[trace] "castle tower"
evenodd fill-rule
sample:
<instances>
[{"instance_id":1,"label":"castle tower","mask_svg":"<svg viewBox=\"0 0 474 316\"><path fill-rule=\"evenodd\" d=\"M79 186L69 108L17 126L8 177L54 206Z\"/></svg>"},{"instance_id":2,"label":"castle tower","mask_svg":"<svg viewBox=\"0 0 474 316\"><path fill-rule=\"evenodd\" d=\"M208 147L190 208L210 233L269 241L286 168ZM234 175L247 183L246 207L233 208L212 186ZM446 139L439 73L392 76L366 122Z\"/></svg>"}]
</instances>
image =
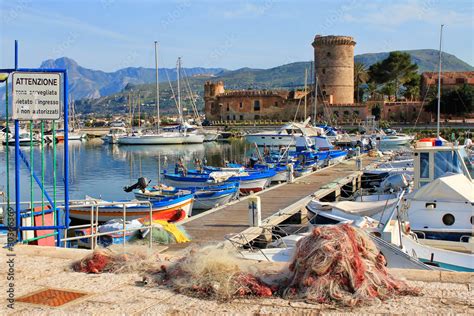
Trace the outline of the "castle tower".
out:
<instances>
[{"instance_id":1,"label":"castle tower","mask_svg":"<svg viewBox=\"0 0 474 316\"><path fill-rule=\"evenodd\" d=\"M204 85L204 91L205 113L207 119L219 119L219 115L220 109L217 103L217 97L225 92L224 85L223 81L213 82L207 81Z\"/></svg>"},{"instance_id":2,"label":"castle tower","mask_svg":"<svg viewBox=\"0 0 474 316\"><path fill-rule=\"evenodd\" d=\"M322 95L324 100L332 104L352 104L354 101L354 47L356 43L352 37L348 36L326 36L316 35L312 44L314 48L314 57L315 73L318 77L318 81L319 91Z\"/></svg>"}]
</instances>

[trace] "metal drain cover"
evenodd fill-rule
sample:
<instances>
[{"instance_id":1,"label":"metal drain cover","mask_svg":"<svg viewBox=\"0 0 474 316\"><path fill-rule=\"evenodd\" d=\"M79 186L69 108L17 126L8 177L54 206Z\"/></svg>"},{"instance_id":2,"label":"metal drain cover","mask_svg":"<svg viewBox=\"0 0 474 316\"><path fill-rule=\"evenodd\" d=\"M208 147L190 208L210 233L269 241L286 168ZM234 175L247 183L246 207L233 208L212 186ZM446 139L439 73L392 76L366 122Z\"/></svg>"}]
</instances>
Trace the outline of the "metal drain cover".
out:
<instances>
[{"instance_id":1,"label":"metal drain cover","mask_svg":"<svg viewBox=\"0 0 474 316\"><path fill-rule=\"evenodd\" d=\"M52 307L58 307L82 297L83 297L89 294L85 293L75 291L56 289L50 289L46 289L31 293L16 299L17 302L21 302L40 305L44 305Z\"/></svg>"}]
</instances>

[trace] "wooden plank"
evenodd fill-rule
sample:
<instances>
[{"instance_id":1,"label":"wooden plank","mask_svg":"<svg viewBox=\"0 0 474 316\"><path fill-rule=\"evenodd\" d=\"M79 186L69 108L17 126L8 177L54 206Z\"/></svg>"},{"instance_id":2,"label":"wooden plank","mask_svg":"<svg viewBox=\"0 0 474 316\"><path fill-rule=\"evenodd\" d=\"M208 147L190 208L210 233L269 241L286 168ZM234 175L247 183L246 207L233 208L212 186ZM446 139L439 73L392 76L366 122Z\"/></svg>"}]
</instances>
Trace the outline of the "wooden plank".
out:
<instances>
[{"instance_id":1,"label":"wooden plank","mask_svg":"<svg viewBox=\"0 0 474 316\"><path fill-rule=\"evenodd\" d=\"M336 165L321 169L313 173L297 179L291 184L284 183L258 193L261 199L262 209L263 226L274 226L279 224L300 211L314 197L322 197L329 194L360 177L361 172L356 170L355 160L349 160ZM248 197L240 200L191 218L182 224L194 242L209 241L213 240L222 241L225 236L234 235L235 242L242 242L237 235L245 231L244 239L253 239L263 234L266 228L248 227ZM367 158L363 160L364 165L374 162L377 158Z\"/></svg>"}]
</instances>

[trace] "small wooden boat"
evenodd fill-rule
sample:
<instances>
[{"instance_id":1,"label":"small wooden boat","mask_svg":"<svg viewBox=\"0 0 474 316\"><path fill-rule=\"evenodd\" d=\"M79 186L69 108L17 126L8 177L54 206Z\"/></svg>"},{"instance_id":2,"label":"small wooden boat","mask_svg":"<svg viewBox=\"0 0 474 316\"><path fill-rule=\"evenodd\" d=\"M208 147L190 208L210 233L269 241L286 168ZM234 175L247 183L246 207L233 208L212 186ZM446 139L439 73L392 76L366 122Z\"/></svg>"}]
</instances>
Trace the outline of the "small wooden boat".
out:
<instances>
[{"instance_id":1,"label":"small wooden boat","mask_svg":"<svg viewBox=\"0 0 474 316\"><path fill-rule=\"evenodd\" d=\"M246 171L242 172L224 171L216 171L208 173L189 173L185 175L181 173L177 174L164 173L165 182L169 185L179 188L208 186L213 185L218 185L227 182L239 182L239 189L241 193L246 194L253 192L259 192L269 185L271 177L275 176L276 172L272 170L260 170L256 171Z\"/></svg>"},{"instance_id":2,"label":"small wooden boat","mask_svg":"<svg viewBox=\"0 0 474 316\"><path fill-rule=\"evenodd\" d=\"M161 186L155 187L149 190L147 189L143 190L139 189L134 190L135 197L140 200L148 200L152 201L167 195L194 194L193 210L207 210L217 206L222 205L232 200L238 195L239 189L239 183L234 182L232 183L226 183L221 185L201 187L190 187L177 189L173 187L165 187Z\"/></svg>"},{"instance_id":3,"label":"small wooden boat","mask_svg":"<svg viewBox=\"0 0 474 316\"><path fill-rule=\"evenodd\" d=\"M194 198L193 194L187 194L185 195L164 197L158 201L152 201L152 216L153 220L165 220L171 222L178 222L190 216ZM117 218L123 218L123 202L135 202L133 201L118 201L112 202L86 197L86 202L77 202L78 206L75 206L73 202L70 207L70 217L83 220L91 220L91 206L98 204L99 209L98 214L99 222L103 222ZM126 220L130 220L149 216L150 212L150 206L137 203L126 204ZM108 206L100 206L101 203L115 203L112 205Z\"/></svg>"}]
</instances>

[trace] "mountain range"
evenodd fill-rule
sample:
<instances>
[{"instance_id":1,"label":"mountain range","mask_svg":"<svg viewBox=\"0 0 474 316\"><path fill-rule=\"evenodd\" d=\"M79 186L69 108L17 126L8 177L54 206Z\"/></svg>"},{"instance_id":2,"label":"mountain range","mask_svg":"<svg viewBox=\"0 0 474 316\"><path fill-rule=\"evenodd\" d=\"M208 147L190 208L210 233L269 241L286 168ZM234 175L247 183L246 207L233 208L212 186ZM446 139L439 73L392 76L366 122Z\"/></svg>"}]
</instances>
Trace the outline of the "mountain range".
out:
<instances>
[{"instance_id":1,"label":"mountain range","mask_svg":"<svg viewBox=\"0 0 474 316\"><path fill-rule=\"evenodd\" d=\"M69 82L69 91L75 100L81 100L77 111L92 112L101 111L102 105L106 104L111 105L122 102L124 95L134 88L143 91L145 102L151 102L155 79L155 68L133 67L124 68L113 72L107 72L89 69L81 66L74 60L66 57L61 58L46 60L41 64L39 68L64 68L68 70ZM207 80L223 80L227 89L257 89L294 88L301 87L304 83L304 72L307 68L311 69L311 62L296 62L267 69L243 68L235 70L229 70L221 68L204 68L200 67L188 68L183 68L183 72L188 76L191 87L194 92L202 96L202 84ZM437 71L439 54L437 50L429 49L403 51L410 54L412 61L418 65L420 72ZM165 87L162 91L164 96L164 110L168 106L173 104L171 90L168 83L176 80L177 74L175 68L159 68L159 79ZM447 53L443 53L443 71L474 71L473 67L455 56ZM386 58L390 52L355 55L355 62L363 63L367 67ZM113 113L113 105L110 109Z\"/></svg>"}]
</instances>

